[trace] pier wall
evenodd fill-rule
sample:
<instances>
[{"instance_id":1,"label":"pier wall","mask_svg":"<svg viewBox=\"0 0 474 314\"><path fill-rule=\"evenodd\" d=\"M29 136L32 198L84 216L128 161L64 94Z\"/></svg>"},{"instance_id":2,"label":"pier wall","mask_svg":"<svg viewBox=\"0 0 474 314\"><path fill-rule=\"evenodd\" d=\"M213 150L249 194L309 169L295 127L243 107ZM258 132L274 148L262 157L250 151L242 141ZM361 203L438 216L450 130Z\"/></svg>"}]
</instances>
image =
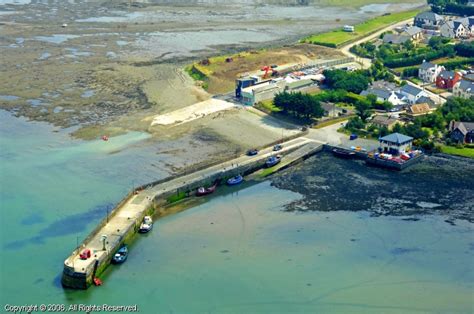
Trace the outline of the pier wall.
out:
<instances>
[{"instance_id":1,"label":"pier wall","mask_svg":"<svg viewBox=\"0 0 474 314\"><path fill-rule=\"evenodd\" d=\"M227 162L205 167L192 173L174 176L143 185L129 192L99 224L73 252L65 262L62 277L63 286L76 289L87 289L93 282L93 278L99 276L108 266L115 252L125 243L129 243L137 232L144 216L153 214L157 208L167 203L167 198L173 195L184 192L190 196L198 187L210 185L217 180L224 181L238 174L248 175L264 167L267 154L279 154L285 156L291 155L290 161L283 164L285 168L298 161L322 149L322 144L313 143L309 148L306 141L299 144L290 146L279 152L272 152L267 148L268 152L250 161L245 158L243 163L241 157ZM150 201L147 206L139 204L144 207L132 213L127 213L126 206L139 206L134 204L134 196L145 198ZM93 256L87 261L80 261L78 256L84 248L90 248ZM97 239L103 234L107 234L106 249L102 250L102 245ZM214 167L222 166L208 175L200 175L200 173ZM170 185L177 188L169 188Z\"/></svg>"}]
</instances>

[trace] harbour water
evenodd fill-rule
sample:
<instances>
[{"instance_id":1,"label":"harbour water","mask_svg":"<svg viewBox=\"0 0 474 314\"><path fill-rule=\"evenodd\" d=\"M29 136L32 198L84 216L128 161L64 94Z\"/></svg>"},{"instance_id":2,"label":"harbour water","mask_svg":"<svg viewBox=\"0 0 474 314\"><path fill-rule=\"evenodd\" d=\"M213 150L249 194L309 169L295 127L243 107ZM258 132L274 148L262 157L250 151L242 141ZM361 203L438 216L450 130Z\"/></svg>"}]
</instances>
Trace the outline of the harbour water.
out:
<instances>
[{"instance_id":1,"label":"harbour water","mask_svg":"<svg viewBox=\"0 0 474 314\"><path fill-rule=\"evenodd\" d=\"M465 220L456 220L454 224L446 223L444 215L418 215L416 221L397 216L374 217L367 211L287 211L287 205L304 199L302 194L276 188L269 181L232 188L225 188L196 206L157 221L153 231L133 242L127 262L119 266L110 267L103 279L105 285L84 291L65 290L59 285L63 260L76 245L77 238L82 239L132 185L149 181L151 170L157 178L165 176L164 172L149 166L158 157L141 145L147 138L143 133L130 133L106 142L70 140L67 131L53 132L54 128L46 124L26 122L2 112L0 118L0 178L1 214L0 243L3 253L0 262L0 303L17 305L30 304L84 304L137 305L142 313L188 313L313 312L395 313L406 312L473 313L474 253L473 224Z\"/></svg>"}]
</instances>

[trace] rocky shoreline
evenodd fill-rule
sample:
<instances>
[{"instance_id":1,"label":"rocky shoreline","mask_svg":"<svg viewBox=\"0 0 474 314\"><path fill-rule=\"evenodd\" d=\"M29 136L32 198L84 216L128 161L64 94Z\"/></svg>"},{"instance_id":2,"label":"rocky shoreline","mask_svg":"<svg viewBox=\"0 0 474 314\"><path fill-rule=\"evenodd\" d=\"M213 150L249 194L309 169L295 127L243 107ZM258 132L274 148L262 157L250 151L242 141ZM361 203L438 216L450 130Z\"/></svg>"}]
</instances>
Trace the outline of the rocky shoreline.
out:
<instances>
[{"instance_id":1,"label":"rocky shoreline","mask_svg":"<svg viewBox=\"0 0 474 314\"><path fill-rule=\"evenodd\" d=\"M272 184L279 188L286 189L302 194L305 198L287 205L287 211L368 211L374 216L399 216L417 220L424 215L436 214L445 216L447 222L454 224L456 219L474 222L474 194L472 188L474 184L474 163L469 158L455 157L438 154L427 156L419 164L399 172L392 171L367 166L363 161L337 159L327 152L311 158L297 166L282 172L272 178Z\"/></svg>"}]
</instances>

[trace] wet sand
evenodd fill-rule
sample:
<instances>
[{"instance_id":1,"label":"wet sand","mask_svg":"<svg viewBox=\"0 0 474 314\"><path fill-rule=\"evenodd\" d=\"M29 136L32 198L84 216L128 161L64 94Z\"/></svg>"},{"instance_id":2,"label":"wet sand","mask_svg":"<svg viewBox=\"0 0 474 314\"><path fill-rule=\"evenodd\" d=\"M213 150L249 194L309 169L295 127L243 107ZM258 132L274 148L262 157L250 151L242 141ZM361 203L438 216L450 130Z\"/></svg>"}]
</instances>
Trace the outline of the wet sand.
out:
<instances>
[{"instance_id":1,"label":"wet sand","mask_svg":"<svg viewBox=\"0 0 474 314\"><path fill-rule=\"evenodd\" d=\"M198 5L185 2L175 6L153 2L138 2L129 7L128 2L92 1L52 1L45 4L34 1L27 5L13 5L4 0L0 4L0 52L7 62L1 63L2 76L0 80L0 107L37 121L46 121L61 127L79 126L83 129L75 132L74 136L91 139L106 133L113 136L131 130L147 130L141 121L144 117L172 111L206 99L210 96L195 84L182 70L183 64L211 55L292 43L302 36L348 23L354 23L389 10L396 11L419 5L419 3L401 3L378 7L350 7L341 12L340 8L317 3L309 6L297 6L292 1L277 3L271 1L250 5L239 2L202 2ZM65 22L68 27L61 27Z\"/></svg>"}]
</instances>

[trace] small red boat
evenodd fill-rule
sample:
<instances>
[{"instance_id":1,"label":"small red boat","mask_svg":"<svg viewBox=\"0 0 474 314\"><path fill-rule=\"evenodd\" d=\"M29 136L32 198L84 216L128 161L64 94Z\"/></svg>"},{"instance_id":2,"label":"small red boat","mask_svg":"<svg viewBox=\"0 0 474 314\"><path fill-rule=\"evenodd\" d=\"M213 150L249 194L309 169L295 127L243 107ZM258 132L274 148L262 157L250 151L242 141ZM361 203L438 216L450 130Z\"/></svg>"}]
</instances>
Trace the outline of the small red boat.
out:
<instances>
[{"instance_id":1,"label":"small red boat","mask_svg":"<svg viewBox=\"0 0 474 314\"><path fill-rule=\"evenodd\" d=\"M100 286L102 285L102 281L98 278L96 276L93 280L95 286Z\"/></svg>"},{"instance_id":2,"label":"small red boat","mask_svg":"<svg viewBox=\"0 0 474 314\"><path fill-rule=\"evenodd\" d=\"M196 192L196 196L202 196L207 195L212 193L216 190L217 186L217 182L215 182L214 185L208 188L203 187L199 187Z\"/></svg>"}]
</instances>

